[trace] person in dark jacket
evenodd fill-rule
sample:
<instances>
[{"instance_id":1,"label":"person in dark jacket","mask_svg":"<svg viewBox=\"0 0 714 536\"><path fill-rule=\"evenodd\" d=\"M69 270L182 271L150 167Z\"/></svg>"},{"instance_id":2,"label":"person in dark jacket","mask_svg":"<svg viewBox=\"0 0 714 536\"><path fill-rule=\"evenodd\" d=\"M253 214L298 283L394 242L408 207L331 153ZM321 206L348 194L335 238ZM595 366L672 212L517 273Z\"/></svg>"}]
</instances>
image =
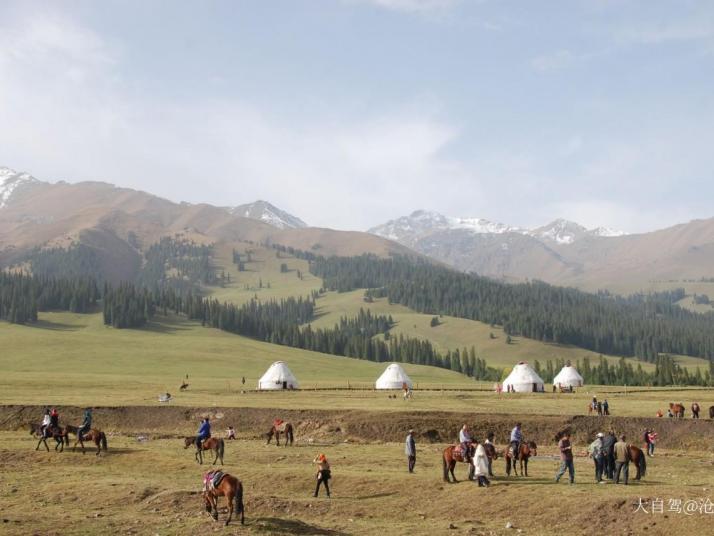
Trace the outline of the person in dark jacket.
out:
<instances>
[{"instance_id":1,"label":"person in dark jacket","mask_svg":"<svg viewBox=\"0 0 714 536\"><path fill-rule=\"evenodd\" d=\"M614 446L617 440L614 431L610 430L603 439L603 473L605 477L611 480L614 478L614 469L615 465L614 456Z\"/></svg>"},{"instance_id":2,"label":"person in dark jacket","mask_svg":"<svg viewBox=\"0 0 714 536\"><path fill-rule=\"evenodd\" d=\"M405 443L405 453L408 459L408 469L409 473L413 473L415 465L416 459L416 448L414 436L414 430L409 430Z\"/></svg>"},{"instance_id":3,"label":"person in dark jacket","mask_svg":"<svg viewBox=\"0 0 714 536\"><path fill-rule=\"evenodd\" d=\"M82 423L77 432L78 439L81 440L83 436L83 434L89 432L91 428L92 422L92 412L91 408L86 408L84 414L84 418Z\"/></svg>"}]
</instances>

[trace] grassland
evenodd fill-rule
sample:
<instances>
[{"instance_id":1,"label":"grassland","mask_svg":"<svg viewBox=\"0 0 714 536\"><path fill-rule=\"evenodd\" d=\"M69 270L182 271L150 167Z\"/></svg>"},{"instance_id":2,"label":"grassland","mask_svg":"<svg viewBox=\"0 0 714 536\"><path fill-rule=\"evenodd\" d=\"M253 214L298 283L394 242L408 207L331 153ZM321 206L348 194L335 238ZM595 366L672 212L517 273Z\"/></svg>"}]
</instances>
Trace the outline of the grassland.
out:
<instances>
[{"instance_id":1,"label":"grassland","mask_svg":"<svg viewBox=\"0 0 714 536\"><path fill-rule=\"evenodd\" d=\"M163 318L143 330L117 330L103 326L101 315L79 315L67 313L42 313L36 327L0 323L0 403L46 403L52 401L67 403L145 404L156 400L158 394L168 391L176 395L181 382L187 374L192 388L184 397L184 403L196 405L222 403L240 389L242 376L246 378L246 389L252 389L271 363L278 360L286 361L304 388L323 387L347 387L349 383L371 386L386 365L295 349L261 342L212 329L178 318ZM416 382L426 385L473 385L465 376L446 370L406 364L406 369Z\"/></svg>"},{"instance_id":2,"label":"grassland","mask_svg":"<svg viewBox=\"0 0 714 536\"><path fill-rule=\"evenodd\" d=\"M208 467L199 467L177 439L152 439L140 443L133 436L115 435L109 438L109 451L103 456L34 451L35 442L29 436L4 432L0 434L0 500L3 504L1 532L10 535L43 534L141 534L176 535L217 532L222 534L333 535L409 534L417 536L452 533L481 535L522 534L706 534L710 529L711 515L668 512L670 499L710 499L714 470L707 454L660 450L650 462L646 479L628 486L595 484L590 461L580 455L576 460L576 485L552 482L558 464L553 446L539 449L539 456L530 462L529 477L504 477L503 460L497 460L491 487L486 490L466 481L452 485L442 484L440 454L443 445L418 444L416 472L407 474L402 444L323 444L281 449L248 439L227 443L225 470L240 477L245 485L246 526L232 525L226 528L210 520L201 510L201 475ZM318 452L325 452L333 467L332 498L312 498L315 481L311 461ZM653 499L664 501L663 514L636 512L640 499L651 512ZM465 466L459 464L456 477L465 478ZM576 445L576 454L581 455L585 445Z\"/></svg>"}]
</instances>

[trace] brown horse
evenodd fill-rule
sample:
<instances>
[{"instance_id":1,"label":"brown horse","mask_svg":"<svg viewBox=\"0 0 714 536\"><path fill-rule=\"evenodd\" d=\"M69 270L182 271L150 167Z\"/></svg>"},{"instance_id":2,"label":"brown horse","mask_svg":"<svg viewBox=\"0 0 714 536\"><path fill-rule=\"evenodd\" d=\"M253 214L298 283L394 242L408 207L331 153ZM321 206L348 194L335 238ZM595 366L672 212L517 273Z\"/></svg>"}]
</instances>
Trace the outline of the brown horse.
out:
<instances>
[{"instance_id":1,"label":"brown horse","mask_svg":"<svg viewBox=\"0 0 714 536\"><path fill-rule=\"evenodd\" d=\"M637 469L636 475L634 479L639 480L646 475L647 464L646 461L646 457L643 451L638 447L634 445L628 445L629 449L630 459Z\"/></svg>"},{"instance_id":2,"label":"brown horse","mask_svg":"<svg viewBox=\"0 0 714 536\"><path fill-rule=\"evenodd\" d=\"M693 419L699 419L699 414L701 409L698 403L694 402L691 406L692 416Z\"/></svg>"},{"instance_id":3,"label":"brown horse","mask_svg":"<svg viewBox=\"0 0 714 536\"><path fill-rule=\"evenodd\" d=\"M185 442L184 449L188 448L192 445L196 446L196 452L195 456L196 460L199 464L203 464L203 450L213 450L215 455L214 460L211 464L214 465L218 459L223 466L224 461L223 457L224 453L224 440L221 438L213 438L213 437L203 440L201 444L201 448L199 450L196 440L197 436L191 436L189 437L185 437Z\"/></svg>"},{"instance_id":4,"label":"brown horse","mask_svg":"<svg viewBox=\"0 0 714 536\"><path fill-rule=\"evenodd\" d=\"M675 418L684 418L685 410L685 406L681 403L676 404L674 403L669 403L669 407Z\"/></svg>"},{"instance_id":5,"label":"brown horse","mask_svg":"<svg viewBox=\"0 0 714 536\"><path fill-rule=\"evenodd\" d=\"M291 423L282 423L281 425L277 426L274 424L266 435L267 439L267 444L271 444L270 443L274 435L275 437L277 446L280 446L280 434L283 433L285 434L285 440L284 445L287 446L289 445L292 446L294 440L293 427Z\"/></svg>"},{"instance_id":6,"label":"brown horse","mask_svg":"<svg viewBox=\"0 0 714 536\"><path fill-rule=\"evenodd\" d=\"M474 470L473 466L470 462L470 460L465 458L460 445L453 445L444 449L442 457L443 465L443 480L446 482L451 482L449 479L449 472L453 479L453 483L457 483L458 481L455 476L454 471L456 464L456 462L469 463L469 479L472 479ZM475 450L473 444L469 444L469 458L472 458Z\"/></svg>"},{"instance_id":7,"label":"brown horse","mask_svg":"<svg viewBox=\"0 0 714 536\"><path fill-rule=\"evenodd\" d=\"M38 443L35 450L37 451L42 443L45 447L48 453L49 449L46 439L50 437L56 440L55 452L59 447L59 452L62 452L64 448L65 436L64 430L60 427L54 427L48 426L43 434L42 426L37 424L32 424L30 427L30 434L38 438L39 438Z\"/></svg>"},{"instance_id":8,"label":"brown horse","mask_svg":"<svg viewBox=\"0 0 714 536\"><path fill-rule=\"evenodd\" d=\"M107 451L108 446L106 436L104 432L96 429L91 429L86 433L82 434L81 439L78 435L73 447L73 451L75 450L78 443L81 447L83 453L87 453L84 445L84 441L93 441L97 450L95 455L100 456L101 450ZM69 440L67 436L70 431L68 425L65 429L65 436L69 445Z\"/></svg>"},{"instance_id":9,"label":"brown horse","mask_svg":"<svg viewBox=\"0 0 714 536\"><path fill-rule=\"evenodd\" d=\"M210 483L213 473L208 473L204 478L204 485L203 498L206 511L212 516L214 520L218 521L218 497L222 496L226 497L228 508L228 517L225 523L226 527L230 522L234 511L234 501L236 515L240 514L240 519L242 525L244 523L243 487L240 480L226 472L216 487L213 487Z\"/></svg>"},{"instance_id":10,"label":"brown horse","mask_svg":"<svg viewBox=\"0 0 714 536\"><path fill-rule=\"evenodd\" d=\"M710 419L714 419L714 406L710 406L709 409L709 417Z\"/></svg>"},{"instance_id":11,"label":"brown horse","mask_svg":"<svg viewBox=\"0 0 714 536\"><path fill-rule=\"evenodd\" d=\"M537 455L537 445L532 441L527 442L521 441L519 449L519 458L520 462L521 476L528 476L527 470L529 458ZM516 460L512 458L514 457L510 446L506 450L505 456L506 466L506 472L509 477L512 467L515 475L519 476L516 467Z\"/></svg>"}]
</instances>

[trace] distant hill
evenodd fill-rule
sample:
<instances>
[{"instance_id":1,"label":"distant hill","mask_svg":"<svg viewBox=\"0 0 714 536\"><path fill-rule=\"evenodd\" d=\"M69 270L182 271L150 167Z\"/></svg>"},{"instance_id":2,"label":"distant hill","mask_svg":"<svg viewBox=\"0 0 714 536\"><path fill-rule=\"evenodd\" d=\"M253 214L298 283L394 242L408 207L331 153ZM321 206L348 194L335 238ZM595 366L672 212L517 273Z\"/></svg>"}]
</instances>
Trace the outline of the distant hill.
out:
<instances>
[{"instance_id":1,"label":"distant hill","mask_svg":"<svg viewBox=\"0 0 714 536\"><path fill-rule=\"evenodd\" d=\"M162 237L178 235L199 243L212 243L241 241L271 242L328 255L355 255L365 253L388 256L395 253L413 255L412 251L397 243L366 233L309 228L300 220L264 202L230 210L206 204L175 203L142 191L118 187L104 182L54 183L39 180L26 173L0 167L0 269L18 262L33 248L68 247L73 244L85 244L98 254L104 277L113 281L133 280L140 265L143 252ZM284 227L276 226L277 219L267 224L264 217L268 212L280 218Z\"/></svg>"},{"instance_id":2,"label":"distant hill","mask_svg":"<svg viewBox=\"0 0 714 536\"><path fill-rule=\"evenodd\" d=\"M714 219L698 220L653 232L629 235L603 227L588 229L574 222L559 219L536 229L526 229L476 218L452 218L433 212L418 211L373 228L369 232L396 241L423 254L462 270L508 280L537 279L560 285L572 285L591 290L606 288L626 292L649 288L652 282L695 280L714 277Z\"/></svg>"}]
</instances>

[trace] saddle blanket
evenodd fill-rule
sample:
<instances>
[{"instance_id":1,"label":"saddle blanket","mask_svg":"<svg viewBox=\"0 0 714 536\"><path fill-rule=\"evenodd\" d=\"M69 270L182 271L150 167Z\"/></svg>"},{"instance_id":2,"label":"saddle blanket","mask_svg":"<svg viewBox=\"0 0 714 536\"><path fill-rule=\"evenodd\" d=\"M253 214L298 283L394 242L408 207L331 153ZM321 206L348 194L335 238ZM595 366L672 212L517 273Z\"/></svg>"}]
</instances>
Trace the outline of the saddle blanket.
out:
<instances>
[{"instance_id":1,"label":"saddle blanket","mask_svg":"<svg viewBox=\"0 0 714 536\"><path fill-rule=\"evenodd\" d=\"M276 431L281 432L281 433L286 431L285 430L287 423L281 420L277 419L274 422L274 427Z\"/></svg>"},{"instance_id":2,"label":"saddle blanket","mask_svg":"<svg viewBox=\"0 0 714 536\"><path fill-rule=\"evenodd\" d=\"M210 491L216 488L220 483L225 476L224 472L218 470L209 472L204 475L204 491Z\"/></svg>"}]
</instances>

